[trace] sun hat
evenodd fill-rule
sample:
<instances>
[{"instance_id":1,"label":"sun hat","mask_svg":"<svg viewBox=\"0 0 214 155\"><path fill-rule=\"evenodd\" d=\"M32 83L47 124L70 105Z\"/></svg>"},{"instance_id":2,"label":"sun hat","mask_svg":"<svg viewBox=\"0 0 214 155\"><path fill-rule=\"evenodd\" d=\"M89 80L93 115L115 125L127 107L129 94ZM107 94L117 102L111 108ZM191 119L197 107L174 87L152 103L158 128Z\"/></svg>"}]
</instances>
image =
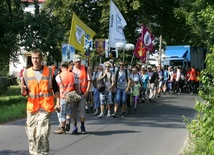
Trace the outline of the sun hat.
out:
<instances>
[{"instance_id":1,"label":"sun hat","mask_svg":"<svg viewBox=\"0 0 214 155\"><path fill-rule=\"evenodd\" d=\"M111 68L112 66L112 64L108 61L104 62L105 67L107 65L109 65Z\"/></svg>"}]
</instances>

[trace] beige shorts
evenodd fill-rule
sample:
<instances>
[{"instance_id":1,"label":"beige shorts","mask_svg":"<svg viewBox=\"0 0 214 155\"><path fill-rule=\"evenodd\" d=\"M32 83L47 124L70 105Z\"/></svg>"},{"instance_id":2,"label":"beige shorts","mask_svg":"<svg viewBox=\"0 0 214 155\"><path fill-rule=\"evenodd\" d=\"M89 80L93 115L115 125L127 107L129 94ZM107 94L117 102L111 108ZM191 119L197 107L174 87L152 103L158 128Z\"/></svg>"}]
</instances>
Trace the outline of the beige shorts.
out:
<instances>
[{"instance_id":1,"label":"beige shorts","mask_svg":"<svg viewBox=\"0 0 214 155\"><path fill-rule=\"evenodd\" d=\"M79 111L79 117L81 118L85 118L85 110L86 98L83 97L83 94L81 100L79 103L74 103L72 107L72 116L73 118L77 118L77 115Z\"/></svg>"}]
</instances>

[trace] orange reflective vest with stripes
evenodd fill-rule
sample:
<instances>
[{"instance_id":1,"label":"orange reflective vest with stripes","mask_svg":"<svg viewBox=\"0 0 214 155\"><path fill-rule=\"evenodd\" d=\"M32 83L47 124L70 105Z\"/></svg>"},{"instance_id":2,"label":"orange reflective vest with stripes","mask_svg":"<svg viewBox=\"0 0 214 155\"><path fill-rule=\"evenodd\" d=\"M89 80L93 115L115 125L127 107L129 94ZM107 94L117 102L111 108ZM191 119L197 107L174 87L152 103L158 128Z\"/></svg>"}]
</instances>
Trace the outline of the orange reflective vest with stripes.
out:
<instances>
[{"instance_id":1,"label":"orange reflective vest with stripes","mask_svg":"<svg viewBox=\"0 0 214 155\"><path fill-rule=\"evenodd\" d=\"M192 68L190 72L190 80L195 81L196 76L196 72L195 69Z\"/></svg>"},{"instance_id":2,"label":"orange reflective vest with stripes","mask_svg":"<svg viewBox=\"0 0 214 155\"><path fill-rule=\"evenodd\" d=\"M46 111L49 112L55 111L54 110L54 97L52 89L52 80L54 72L52 68L45 66L44 65L42 72L42 77L40 81L38 83L34 74L34 69L33 71L32 67L26 70L24 74L25 83L26 83L28 90L28 96L27 107L27 111L32 113L36 112L41 108Z\"/></svg>"},{"instance_id":3,"label":"orange reflective vest with stripes","mask_svg":"<svg viewBox=\"0 0 214 155\"><path fill-rule=\"evenodd\" d=\"M65 98L64 93L72 91L76 90L75 89L74 84L75 78L73 73L68 71L65 71L61 72L59 75L58 74L56 78L60 78L59 82L57 82L59 86L60 92L60 98L63 98L61 99Z\"/></svg>"},{"instance_id":4,"label":"orange reflective vest with stripes","mask_svg":"<svg viewBox=\"0 0 214 155\"><path fill-rule=\"evenodd\" d=\"M80 88L82 93L86 92L88 84L88 81L86 67L83 65L81 65L80 70L81 71L79 76Z\"/></svg>"}]
</instances>

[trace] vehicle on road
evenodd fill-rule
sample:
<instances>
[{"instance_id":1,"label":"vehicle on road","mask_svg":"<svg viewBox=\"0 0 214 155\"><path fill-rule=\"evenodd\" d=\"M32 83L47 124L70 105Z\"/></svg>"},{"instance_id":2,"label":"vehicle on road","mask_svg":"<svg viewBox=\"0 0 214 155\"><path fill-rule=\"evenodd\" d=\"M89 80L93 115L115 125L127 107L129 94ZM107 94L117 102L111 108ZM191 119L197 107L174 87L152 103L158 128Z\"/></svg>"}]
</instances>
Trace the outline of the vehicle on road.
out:
<instances>
[{"instance_id":1,"label":"vehicle on road","mask_svg":"<svg viewBox=\"0 0 214 155\"><path fill-rule=\"evenodd\" d=\"M194 67L200 70L201 70L205 68L205 64L204 61L207 53L207 49L203 48L200 48L188 45L178 45L176 46L166 46L166 50L165 51L166 57L163 58L163 65L166 65L174 67L175 66L181 66L184 68L189 67L194 65Z\"/></svg>"}]
</instances>

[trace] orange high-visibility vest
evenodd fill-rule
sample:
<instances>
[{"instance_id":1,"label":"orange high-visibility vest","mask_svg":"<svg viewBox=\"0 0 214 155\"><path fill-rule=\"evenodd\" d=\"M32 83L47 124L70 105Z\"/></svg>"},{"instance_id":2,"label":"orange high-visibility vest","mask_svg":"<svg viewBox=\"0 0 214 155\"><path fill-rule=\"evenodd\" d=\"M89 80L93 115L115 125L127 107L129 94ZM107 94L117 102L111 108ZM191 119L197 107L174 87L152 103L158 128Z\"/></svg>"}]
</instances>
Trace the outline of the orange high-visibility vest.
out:
<instances>
[{"instance_id":1,"label":"orange high-visibility vest","mask_svg":"<svg viewBox=\"0 0 214 155\"><path fill-rule=\"evenodd\" d=\"M81 64L80 70L81 70L79 78L80 86L80 88L83 93L86 92L88 84L88 81L86 67L82 65Z\"/></svg>"},{"instance_id":2,"label":"orange high-visibility vest","mask_svg":"<svg viewBox=\"0 0 214 155\"><path fill-rule=\"evenodd\" d=\"M75 90L74 83L75 78L73 73L68 71L64 71L60 73L56 78L58 78L59 75L60 80L59 83L58 83L60 91L60 98L63 98L61 99L65 98L64 93L69 92Z\"/></svg>"},{"instance_id":3,"label":"orange high-visibility vest","mask_svg":"<svg viewBox=\"0 0 214 155\"><path fill-rule=\"evenodd\" d=\"M190 80L194 81L196 76L196 72L195 69L191 69L190 74Z\"/></svg>"},{"instance_id":4,"label":"orange high-visibility vest","mask_svg":"<svg viewBox=\"0 0 214 155\"><path fill-rule=\"evenodd\" d=\"M28 90L28 94L27 111L32 113L36 112L41 108L46 111L49 112L55 111L54 110L54 98L52 88L52 81L53 75L54 73L52 68L45 66L44 65L42 72L42 77L39 83L37 81L34 74L32 67L26 70L24 74L25 83L26 83Z\"/></svg>"}]
</instances>

